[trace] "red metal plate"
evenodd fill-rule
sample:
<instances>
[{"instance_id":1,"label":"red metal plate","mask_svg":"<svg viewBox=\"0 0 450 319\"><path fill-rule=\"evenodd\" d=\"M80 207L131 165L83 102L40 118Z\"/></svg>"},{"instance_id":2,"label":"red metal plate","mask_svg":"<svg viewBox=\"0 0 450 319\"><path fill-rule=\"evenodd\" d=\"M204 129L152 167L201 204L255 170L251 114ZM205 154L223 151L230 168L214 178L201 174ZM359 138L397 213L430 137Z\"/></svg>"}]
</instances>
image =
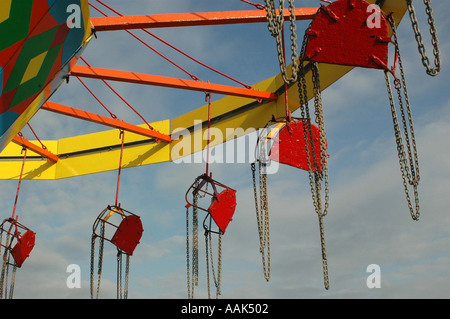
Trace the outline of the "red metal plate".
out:
<instances>
[{"instance_id":1,"label":"red metal plate","mask_svg":"<svg viewBox=\"0 0 450 319\"><path fill-rule=\"evenodd\" d=\"M309 28L306 32L308 35L308 40L305 53L305 59L311 61L342 65L381 69L387 69L388 57L388 44L390 41L388 34L388 24L383 14L381 14L376 18L372 18L374 11L368 2L363 0L338 0L326 6L322 5Z\"/></svg>"},{"instance_id":2,"label":"red metal plate","mask_svg":"<svg viewBox=\"0 0 450 319\"><path fill-rule=\"evenodd\" d=\"M236 206L236 191L232 189L225 189L217 195L208 209L208 211L220 230L224 233L234 214Z\"/></svg>"},{"instance_id":3,"label":"red metal plate","mask_svg":"<svg viewBox=\"0 0 450 319\"><path fill-rule=\"evenodd\" d=\"M274 160L280 163L285 164L305 170L308 170L308 162L306 150L303 125L304 121L294 121L283 126L279 132L278 135L273 138L274 142L269 155L269 159ZM320 136L318 127L311 123L311 129L315 153L316 162L320 172L321 171L320 154ZM311 168L314 173L316 171L313 159L313 153L311 148L310 155ZM307 129L307 136L309 142L310 140L309 133Z\"/></svg>"},{"instance_id":4,"label":"red metal plate","mask_svg":"<svg viewBox=\"0 0 450 319\"><path fill-rule=\"evenodd\" d=\"M111 240L111 242L115 245L120 249L129 255L132 255L142 236L143 230L141 219L135 215L130 215L123 219Z\"/></svg>"},{"instance_id":5,"label":"red metal plate","mask_svg":"<svg viewBox=\"0 0 450 319\"><path fill-rule=\"evenodd\" d=\"M18 240L18 241L12 250L11 253L15 261L17 266L20 268L25 260L29 257L29 255L34 247L35 243L35 234L32 230L27 230Z\"/></svg>"}]
</instances>

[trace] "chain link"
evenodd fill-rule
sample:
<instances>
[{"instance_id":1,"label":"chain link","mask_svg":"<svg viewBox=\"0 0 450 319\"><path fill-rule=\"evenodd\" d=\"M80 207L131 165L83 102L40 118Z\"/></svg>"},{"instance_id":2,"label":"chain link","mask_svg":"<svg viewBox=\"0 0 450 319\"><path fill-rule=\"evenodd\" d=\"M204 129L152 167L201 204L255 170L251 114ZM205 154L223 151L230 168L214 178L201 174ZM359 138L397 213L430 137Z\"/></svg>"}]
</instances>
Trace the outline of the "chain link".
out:
<instances>
[{"instance_id":1,"label":"chain link","mask_svg":"<svg viewBox=\"0 0 450 319\"><path fill-rule=\"evenodd\" d=\"M198 271L198 199L202 197L197 190L200 184L198 179L194 184L193 199L193 204L186 206L186 253L187 275L187 283L188 299L194 299L194 287L198 285L199 272ZM218 247L218 269L217 278L216 278L213 261L213 254L211 244L211 232L206 230L205 233L206 259L206 267L208 298L210 298L210 280L209 282L210 259L211 257L211 267L214 279L214 283L216 288L216 299L221 293L221 280L222 258L222 234L219 232ZM192 233L192 248L190 245L190 235L191 237L189 226L190 222L189 211L190 206L193 206L193 213L192 222L193 226ZM192 274L191 271L191 256L192 258ZM206 183L206 190L208 186ZM192 250L192 257L191 254L191 248Z\"/></svg>"},{"instance_id":2,"label":"chain link","mask_svg":"<svg viewBox=\"0 0 450 319\"><path fill-rule=\"evenodd\" d=\"M3 260L1 276L0 283L0 299L3 299L3 293L5 296L5 298L7 298L8 292L8 285L9 267L9 263L11 247L12 241L11 236L8 232L6 237L5 244L5 249L3 255ZM0 243L2 242L2 238L0 238ZM3 232L1 234L3 238ZM11 286L11 289L13 289L13 286Z\"/></svg>"},{"instance_id":3,"label":"chain link","mask_svg":"<svg viewBox=\"0 0 450 319\"><path fill-rule=\"evenodd\" d=\"M127 299L128 297L128 289L129 273L130 255L118 249L117 258L117 299ZM123 265L122 260L122 256L124 253L126 257L125 264L125 278L123 281L122 275Z\"/></svg>"},{"instance_id":4,"label":"chain link","mask_svg":"<svg viewBox=\"0 0 450 319\"><path fill-rule=\"evenodd\" d=\"M13 299L13 296L15 284L15 280L17 267L16 264L14 264L11 278L10 290L9 299Z\"/></svg>"},{"instance_id":5,"label":"chain link","mask_svg":"<svg viewBox=\"0 0 450 319\"><path fill-rule=\"evenodd\" d=\"M198 286L198 205L199 193L195 191L194 190L193 199L193 229L192 233L193 239L193 248L192 255L193 270L192 275L193 281L193 285ZM196 187L198 187L198 183L197 182Z\"/></svg>"},{"instance_id":6,"label":"chain link","mask_svg":"<svg viewBox=\"0 0 450 319\"><path fill-rule=\"evenodd\" d=\"M429 26L429 31L431 36L431 40L433 48L434 62L434 67L430 67L430 60L426 53L426 51L416 14L416 11L413 4L412 0L407 0L407 6L414 33L415 38L418 45L418 49L421 56L423 66L426 68L426 72L428 75L435 76L439 74L441 66L439 46L439 41L437 35L436 23L433 15L433 11L430 0L423 0L426 8L426 13L428 17L427 21Z\"/></svg>"},{"instance_id":7,"label":"chain link","mask_svg":"<svg viewBox=\"0 0 450 319\"><path fill-rule=\"evenodd\" d=\"M312 79L314 94L314 108L315 120L319 128L320 142L320 162L321 172L318 171L319 165L316 159L316 155L312 133L310 112L308 102L307 88L303 58L307 41L307 35L305 32L300 56L302 57L299 62L300 66L298 73L298 86L301 116L303 121L304 140L305 144L311 193L313 201L314 209L318 216L321 246L323 276L325 289L329 289L329 281L326 246L323 217L327 215L329 203L329 190L327 156L327 152L322 104L319 75L317 63L313 63L312 68ZM324 181L324 202L322 203L321 193L322 189L321 181Z\"/></svg>"},{"instance_id":8,"label":"chain link","mask_svg":"<svg viewBox=\"0 0 450 319\"><path fill-rule=\"evenodd\" d=\"M291 49L292 53L291 57L292 65L291 67L292 71L292 76L288 78L286 67L283 33L284 15L284 0L279 0L279 13L277 14L275 7L275 0L265 0L265 8L267 13L268 29L271 34L276 40L278 58L281 72L283 79L286 84L294 84L297 80L298 57L297 37L295 19L296 21L295 12L294 0L289 0L290 24L290 31Z\"/></svg>"},{"instance_id":9,"label":"chain link","mask_svg":"<svg viewBox=\"0 0 450 319\"><path fill-rule=\"evenodd\" d=\"M117 290L117 299L122 299L122 254L120 250L118 250L117 257L117 284L116 286Z\"/></svg>"},{"instance_id":10,"label":"chain link","mask_svg":"<svg viewBox=\"0 0 450 319\"><path fill-rule=\"evenodd\" d=\"M187 205L186 210L186 254L187 274L187 285L188 299L192 299L193 297L193 288L191 292L191 289L190 270L190 245L189 236L190 238L189 229L189 208Z\"/></svg>"},{"instance_id":11,"label":"chain link","mask_svg":"<svg viewBox=\"0 0 450 319\"><path fill-rule=\"evenodd\" d=\"M401 82L396 78L394 82L397 93L404 134L403 138L398 120L397 113L393 97L390 80L388 75L388 71L385 71L385 77L393 122L400 168L402 176L405 193L410 213L413 220L418 221L420 217L419 197L417 188L420 180L419 165L411 108L409 100L405 77L401 57L395 25L392 16L389 20L393 33L393 40L395 44L396 55L400 72ZM408 184L413 187L415 208L414 210L409 192ZM405 152L405 147L402 140L405 139L408 157ZM402 87L405 104L403 104ZM409 161L409 170L408 168Z\"/></svg>"},{"instance_id":12,"label":"chain link","mask_svg":"<svg viewBox=\"0 0 450 319\"><path fill-rule=\"evenodd\" d=\"M221 295L221 281L222 259L222 235L220 232L218 235L218 257L217 274L216 278L213 259L212 243L211 232L206 232L205 235L206 259L207 273L207 277L208 299L212 298L211 297L210 290L210 282L209 269L211 268L213 278L216 289L216 299L218 299L218 296ZM209 263L209 259L212 261ZM210 257L207 256L210 255Z\"/></svg>"},{"instance_id":13,"label":"chain link","mask_svg":"<svg viewBox=\"0 0 450 319\"><path fill-rule=\"evenodd\" d=\"M100 287L102 272L104 245L105 226L104 223L101 223L100 230L100 234L98 237L100 238L99 247L98 273L97 271L98 276L96 294L96 299L100 298L99 297ZM94 289L93 284L94 286L95 258L95 241L97 237L94 233L91 239L91 258L90 281L90 287L91 299L94 299Z\"/></svg>"},{"instance_id":14,"label":"chain link","mask_svg":"<svg viewBox=\"0 0 450 319\"><path fill-rule=\"evenodd\" d=\"M189 237L191 236L189 229L189 206L187 207L186 212L186 249L187 271L187 282L188 298L193 300L194 296L194 286L198 286L198 200L200 196L199 192L196 190L199 186L199 179L194 183L193 200L193 213L192 222L193 226L192 233L192 273L191 275L190 262L190 250L191 250Z\"/></svg>"},{"instance_id":15,"label":"chain link","mask_svg":"<svg viewBox=\"0 0 450 319\"><path fill-rule=\"evenodd\" d=\"M257 223L260 245L260 251L262 259L263 271L264 277L268 282L270 278L270 267L271 263L270 256L270 240L269 217L267 185L266 163L262 163L258 160L259 166L259 184L260 182L259 191L259 202L258 197L256 175L256 167L255 162L251 164L252 177ZM261 210L258 208L261 207Z\"/></svg>"}]
</instances>

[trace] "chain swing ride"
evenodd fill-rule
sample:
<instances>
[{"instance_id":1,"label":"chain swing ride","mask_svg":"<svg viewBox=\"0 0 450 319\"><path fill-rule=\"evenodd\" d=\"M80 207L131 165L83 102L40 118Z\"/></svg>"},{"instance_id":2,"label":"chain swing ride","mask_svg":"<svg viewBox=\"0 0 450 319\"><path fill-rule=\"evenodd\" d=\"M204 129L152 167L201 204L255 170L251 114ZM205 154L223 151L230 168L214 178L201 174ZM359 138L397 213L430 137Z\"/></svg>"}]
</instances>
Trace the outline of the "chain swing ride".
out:
<instances>
[{"instance_id":1,"label":"chain swing ride","mask_svg":"<svg viewBox=\"0 0 450 319\"><path fill-rule=\"evenodd\" d=\"M27 148L23 147L22 150L23 154L23 158L15 200L11 217L4 220L0 225L0 254L3 258L1 275L0 280L0 299L12 299L14 293L15 279L17 268L21 268L24 262L29 256L35 245L35 233L25 226L18 222L18 217L16 214L16 209L22 180L23 170L26 160ZM22 133L18 133L19 137L23 137ZM8 287L8 280L10 284Z\"/></svg>"},{"instance_id":2,"label":"chain swing ride","mask_svg":"<svg viewBox=\"0 0 450 319\"><path fill-rule=\"evenodd\" d=\"M208 118L206 156L206 168L205 173L197 177L194 182L188 189L185 195L186 205L186 249L187 271L187 283L188 299L194 299L194 287L198 285L198 267L199 263L198 234L198 226L199 210L206 212L203 224L206 251L205 252L206 262L207 284L208 298L211 299L210 284L210 268L212 273L214 283L216 290L216 299L221 293L222 253L222 238L235 212L236 206L236 191L229 187L213 179L209 169L210 139L211 117L211 93L206 93L206 99L208 103ZM212 233L217 234L218 247L217 252L217 276L215 272L212 245ZM190 223L189 212L192 207L192 252L191 254L189 227ZM203 206L204 201L209 207ZM192 274L190 267L192 263Z\"/></svg>"},{"instance_id":3,"label":"chain swing ride","mask_svg":"<svg viewBox=\"0 0 450 319\"><path fill-rule=\"evenodd\" d=\"M289 0L287 10L283 1L265 0L265 5L239 0L255 6L258 10L219 12L196 14L167 14L148 16L125 16L99 0L94 0L115 13L118 17L109 17L87 0L70 0L79 4L83 15L82 28L69 29L66 25L68 1L32 0L20 7L13 1L0 2L0 30L11 37L0 43L0 100L1 160L8 168L0 170L0 179L18 179L12 172L20 169L19 183L12 217L5 219L0 226L0 245L3 263L0 285L2 298L13 298L16 268L20 268L34 247L35 233L18 222L15 210L22 179L56 179L117 169L116 152L120 148L120 155L115 204L107 206L95 219L91 241L91 269L90 288L91 298L99 298L105 239L117 247L117 298L128 298L129 261L142 236L143 229L140 217L122 208L118 198L124 148L133 160L126 167L176 160L171 151L178 141L172 139L173 127L190 127L192 121L207 114L206 172L197 177L186 193L186 253L188 298L194 298L194 287L199 285L199 218L202 211L206 213L203 222L208 295L210 299L210 270L212 274L217 298L221 294L222 238L236 210L236 190L214 180L209 170L210 130L213 126L224 131L226 126L260 129L251 168L256 215L264 278L270 280L270 245L268 172L273 161L298 168L308 173L314 210L318 216L324 285L329 290L328 267L323 218L328 214L329 192L327 154L328 143L326 137L321 92L344 75L353 67L376 69L384 72L394 129L398 159L408 206L412 219L417 221L420 217L418 186L420 179L418 159L411 108L396 28L404 13L408 12L421 59L428 75L435 76L440 73L441 66L438 37L430 0L424 0L433 50L434 67L427 54L412 0L323 0L319 8L295 8L295 0ZM200 62L146 30L152 28L241 23L264 22L276 42L280 74L250 87ZM85 47L98 32L124 30L150 49L187 74L192 80L176 79L93 67L81 56ZM174 119L150 124L106 82L115 81L193 90L206 93L206 105ZM20 132L38 110L48 111L113 127L114 131L94 133L86 139L82 136L48 143L48 150L31 129L39 143L29 143ZM240 88L203 82L146 43L128 29L139 29L192 60L244 86ZM62 82L71 77L77 77L83 85L110 114L112 119L50 102L49 98ZM82 81L82 77L100 79L146 123L139 126L119 121ZM298 53L296 20L311 20ZM285 54L284 22L289 21L291 58L288 66ZM28 35L17 32L24 23L16 12L30 13ZM99 239L96 292L94 287L95 257L95 242ZM374 28L369 22L374 3L379 8ZM389 45L394 45L392 68L388 66ZM217 263L213 257L213 235L217 235ZM226 94L225 98L211 103L213 93ZM184 150L180 157L204 150L203 144L200 149ZM89 6L105 17L90 18ZM27 150L31 151L33 160L25 165ZM117 143L116 129L119 129L121 142ZM92 163L100 160L104 165L100 168ZM291 116L294 110L299 110L300 117ZM333 65L350 67L349 69L333 68ZM87 66L75 65L81 59ZM121 262L125 254L125 273ZM212 106L216 115L211 118ZM315 109L308 105L311 99ZM69 145L88 144L81 147Z\"/></svg>"},{"instance_id":4,"label":"chain swing ride","mask_svg":"<svg viewBox=\"0 0 450 319\"><path fill-rule=\"evenodd\" d=\"M121 207L121 205L118 201L125 137L125 133L122 129L120 132L121 143L119 164L115 203L114 205L108 205L98 216L93 225L93 232L91 242L91 260L90 283L91 299L99 299L100 287L103 265L104 242L107 240L117 247L117 299L128 299L129 262L132 255L142 236L143 230L143 226L140 217ZM99 237L98 272L97 270L98 277L95 297L94 293L95 250L95 240ZM123 271L122 256L125 255L125 277L123 280Z\"/></svg>"}]
</instances>

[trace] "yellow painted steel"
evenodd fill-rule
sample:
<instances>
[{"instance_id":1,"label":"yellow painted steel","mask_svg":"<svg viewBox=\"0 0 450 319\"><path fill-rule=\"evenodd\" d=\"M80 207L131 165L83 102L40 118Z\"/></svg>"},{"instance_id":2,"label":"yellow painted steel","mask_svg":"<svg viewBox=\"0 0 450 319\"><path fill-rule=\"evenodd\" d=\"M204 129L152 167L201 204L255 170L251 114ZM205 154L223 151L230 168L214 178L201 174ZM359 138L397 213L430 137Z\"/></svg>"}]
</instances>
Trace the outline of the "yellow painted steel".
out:
<instances>
[{"instance_id":1,"label":"yellow painted steel","mask_svg":"<svg viewBox=\"0 0 450 319\"><path fill-rule=\"evenodd\" d=\"M48 162L44 159L35 159L36 154L28 153L30 159L26 162L23 179L60 179L118 169L121 142L118 129L66 138L55 141L43 141L49 150L61 158L57 163ZM129 132L125 132L125 147L123 155L123 168L140 166L176 160L204 149L207 143L207 135L208 104L192 111L172 119L149 124L161 133L172 135L172 143L156 143L152 140ZM212 122L211 126L218 134L212 137L211 146L217 145L238 137L245 135L265 126L272 116L279 117L285 116L285 96L283 89L284 83L280 74L253 85L253 89L272 92L279 92L279 97L277 101L259 103L253 99L230 96L226 96L215 101L212 94L211 113ZM21 166L21 147L11 143L0 153L0 179L18 179ZM319 68L321 90L324 90L352 70L352 67L320 63ZM406 0L386 0L383 6L384 12L393 12L395 20L398 24L406 12ZM288 89L288 105L291 112L299 108L298 88L296 83ZM308 91L308 99L312 98L312 90L311 71L306 76ZM383 72L377 69L372 72ZM370 0L370 4L376 1Z\"/></svg>"},{"instance_id":2,"label":"yellow painted steel","mask_svg":"<svg viewBox=\"0 0 450 319\"><path fill-rule=\"evenodd\" d=\"M50 179L60 179L118 169L120 154L121 139L119 135L120 131L118 129L71 137L53 141L46 140L42 141L49 151L61 158L57 163L50 162L31 151L27 152L27 160L24 168L23 179L35 179L39 180ZM169 145L163 142L157 143L140 135L125 131L124 148L122 168L127 168L169 161ZM0 179L15 179L19 178L22 161L21 147L10 142L0 155ZM170 120L151 123L154 129L165 134L170 134ZM37 145L41 145L35 141L31 141Z\"/></svg>"}]
</instances>

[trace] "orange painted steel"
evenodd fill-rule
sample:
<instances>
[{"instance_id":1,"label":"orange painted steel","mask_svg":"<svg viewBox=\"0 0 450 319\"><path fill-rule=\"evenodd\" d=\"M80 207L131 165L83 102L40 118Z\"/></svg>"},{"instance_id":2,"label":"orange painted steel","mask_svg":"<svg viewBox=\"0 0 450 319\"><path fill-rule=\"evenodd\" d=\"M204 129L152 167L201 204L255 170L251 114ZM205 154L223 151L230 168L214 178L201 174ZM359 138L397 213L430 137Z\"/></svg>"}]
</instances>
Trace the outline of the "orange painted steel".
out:
<instances>
[{"instance_id":1,"label":"orange painted steel","mask_svg":"<svg viewBox=\"0 0 450 319\"><path fill-rule=\"evenodd\" d=\"M48 150L38 146L32 143L22 136L15 136L12 141L13 142L26 148L44 157L53 162L58 162L59 158L58 156L48 151Z\"/></svg>"},{"instance_id":2,"label":"orange painted steel","mask_svg":"<svg viewBox=\"0 0 450 319\"><path fill-rule=\"evenodd\" d=\"M252 23L256 23L267 22L266 10L244 10L242 11L206 12L186 13L177 13L165 14L147 15L103 17L92 17L91 20L94 27L95 31L110 31L132 29L175 27L214 25ZM297 20L311 20L317 12L318 8L296 8L294 12ZM289 10L285 8L284 13L285 20L289 18L290 14Z\"/></svg>"},{"instance_id":3,"label":"orange painted steel","mask_svg":"<svg viewBox=\"0 0 450 319\"><path fill-rule=\"evenodd\" d=\"M265 100L274 101L279 97L273 93L244 88L240 88L224 85L207 83L206 82L182 79L154 75L144 74L134 72L113 70L93 67L88 67L75 65L70 72L70 76L76 76L90 78L124 82L139 84L159 86L197 91L215 93L250 98L261 100Z\"/></svg>"},{"instance_id":4,"label":"orange painted steel","mask_svg":"<svg viewBox=\"0 0 450 319\"><path fill-rule=\"evenodd\" d=\"M148 137L153 138L159 141L167 142L171 142L171 137L168 135L152 130L151 130L127 123L123 121L106 117L85 111L66 106L53 102L47 101L41 108L45 110L69 116L88 121L120 129L131 132Z\"/></svg>"}]
</instances>

